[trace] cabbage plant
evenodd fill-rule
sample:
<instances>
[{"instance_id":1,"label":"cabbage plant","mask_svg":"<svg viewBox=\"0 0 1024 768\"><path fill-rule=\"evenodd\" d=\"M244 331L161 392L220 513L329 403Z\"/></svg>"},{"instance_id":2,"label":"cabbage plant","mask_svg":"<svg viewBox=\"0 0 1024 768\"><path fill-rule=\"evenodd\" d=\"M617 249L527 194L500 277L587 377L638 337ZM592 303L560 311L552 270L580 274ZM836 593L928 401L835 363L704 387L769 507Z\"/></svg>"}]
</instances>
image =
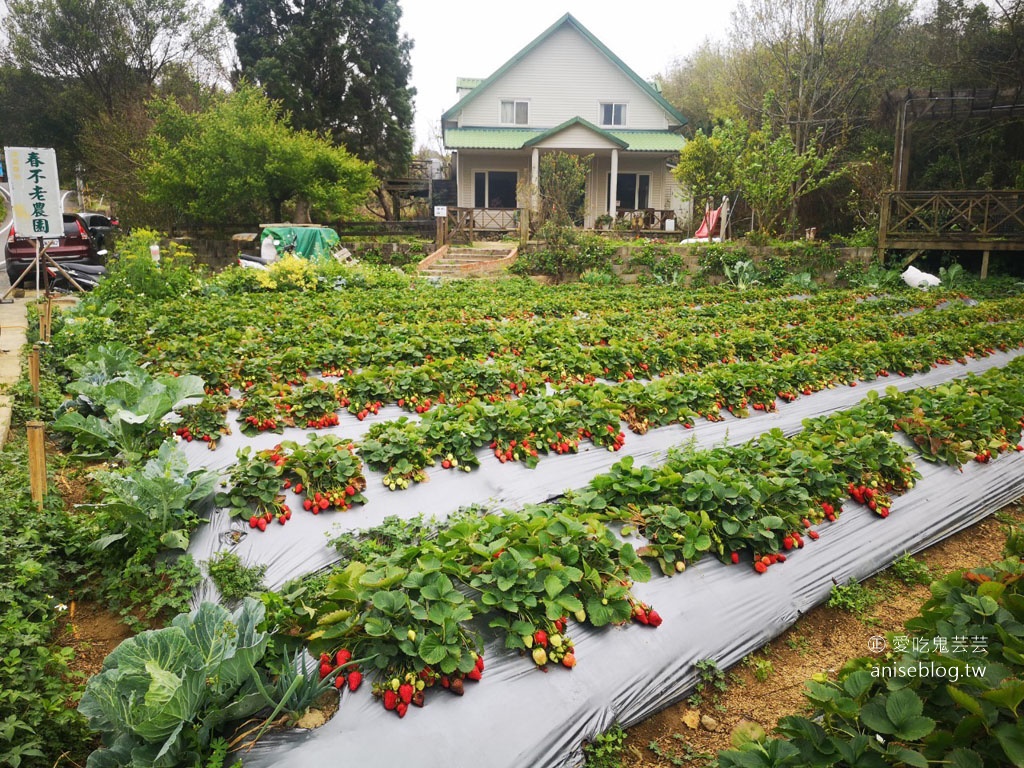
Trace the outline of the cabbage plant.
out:
<instances>
[{"instance_id":1,"label":"cabbage plant","mask_svg":"<svg viewBox=\"0 0 1024 768\"><path fill-rule=\"evenodd\" d=\"M268 635L258 629L264 618L265 610L261 602L247 597L233 614L215 603L204 603L191 614L179 614L167 628L143 632L122 642L105 660L102 671L89 680L78 708L93 730L100 732L104 746L90 755L86 768L113 768L123 766L162 768L199 764L219 726L232 721L243 720L263 708L273 705L255 668L267 649Z\"/></svg>"}]
</instances>

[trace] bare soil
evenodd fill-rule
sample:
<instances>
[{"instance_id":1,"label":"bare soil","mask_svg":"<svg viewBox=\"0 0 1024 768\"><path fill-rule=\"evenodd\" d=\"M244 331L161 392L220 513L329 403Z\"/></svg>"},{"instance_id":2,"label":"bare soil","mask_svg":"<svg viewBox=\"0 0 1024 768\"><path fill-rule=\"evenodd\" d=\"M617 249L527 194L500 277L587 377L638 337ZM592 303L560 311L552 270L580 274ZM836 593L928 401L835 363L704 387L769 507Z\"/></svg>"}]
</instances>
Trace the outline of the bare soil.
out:
<instances>
[{"instance_id":1,"label":"bare soil","mask_svg":"<svg viewBox=\"0 0 1024 768\"><path fill-rule=\"evenodd\" d=\"M103 660L120 642L134 634L132 630L121 621L120 617L103 606L92 602L71 603L62 621L61 633L58 637L60 644L75 649L75 655L69 665L74 672L83 674L85 679L101 670Z\"/></svg>"},{"instance_id":2,"label":"bare soil","mask_svg":"<svg viewBox=\"0 0 1024 768\"><path fill-rule=\"evenodd\" d=\"M782 716L804 712L803 683L817 673L833 673L853 658L869 655L869 638L890 631L901 631L906 621L916 615L930 595L929 587L905 584L887 572L866 581L864 585L881 597L872 609L859 616L823 605L809 612L785 633L726 672L727 689L723 692L706 691L699 706L693 707L684 699L628 730L621 765L625 768L661 768L671 766L704 766L719 750L731 748L731 731L744 720L755 723L770 733ZM991 517L919 554L916 559L926 564L935 577L966 568L977 567L1000 559L1010 525L1024 526L1024 506L1018 503ZM701 721L701 717L711 717L714 722Z\"/></svg>"}]
</instances>

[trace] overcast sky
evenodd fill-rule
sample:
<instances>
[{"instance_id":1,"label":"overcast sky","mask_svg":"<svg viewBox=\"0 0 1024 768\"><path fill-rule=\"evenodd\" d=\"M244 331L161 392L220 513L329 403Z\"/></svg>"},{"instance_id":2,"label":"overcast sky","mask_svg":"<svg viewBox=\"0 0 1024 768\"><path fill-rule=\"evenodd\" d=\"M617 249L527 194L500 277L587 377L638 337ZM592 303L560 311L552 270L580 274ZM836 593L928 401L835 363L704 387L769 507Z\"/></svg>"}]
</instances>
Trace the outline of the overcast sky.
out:
<instances>
[{"instance_id":1,"label":"overcast sky","mask_svg":"<svg viewBox=\"0 0 1024 768\"><path fill-rule=\"evenodd\" d=\"M705 38L724 40L736 0L563 0L515 0L506 4L476 0L401 0L403 32L412 39L412 85L417 89L414 150L424 144L437 150L431 135L438 127L441 113L456 103L455 85L456 77L487 77L568 11L575 18L639 75L647 79L665 71L672 61L694 52Z\"/></svg>"}]
</instances>

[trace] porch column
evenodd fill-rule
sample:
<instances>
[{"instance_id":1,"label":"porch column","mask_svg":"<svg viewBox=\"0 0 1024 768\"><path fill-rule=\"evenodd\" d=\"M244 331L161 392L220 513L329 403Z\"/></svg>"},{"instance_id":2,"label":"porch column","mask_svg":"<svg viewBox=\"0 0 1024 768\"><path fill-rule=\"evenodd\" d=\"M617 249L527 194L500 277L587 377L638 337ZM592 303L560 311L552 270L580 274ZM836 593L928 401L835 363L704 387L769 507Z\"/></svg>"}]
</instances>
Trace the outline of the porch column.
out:
<instances>
[{"instance_id":1,"label":"porch column","mask_svg":"<svg viewBox=\"0 0 1024 768\"><path fill-rule=\"evenodd\" d=\"M611 156L611 166L609 188L609 207L608 214L613 220L616 218L617 188L618 162L618 149L612 149Z\"/></svg>"},{"instance_id":2,"label":"porch column","mask_svg":"<svg viewBox=\"0 0 1024 768\"><path fill-rule=\"evenodd\" d=\"M530 203L531 210L535 212L539 210L539 148L533 147L531 157L531 181L532 197Z\"/></svg>"}]
</instances>

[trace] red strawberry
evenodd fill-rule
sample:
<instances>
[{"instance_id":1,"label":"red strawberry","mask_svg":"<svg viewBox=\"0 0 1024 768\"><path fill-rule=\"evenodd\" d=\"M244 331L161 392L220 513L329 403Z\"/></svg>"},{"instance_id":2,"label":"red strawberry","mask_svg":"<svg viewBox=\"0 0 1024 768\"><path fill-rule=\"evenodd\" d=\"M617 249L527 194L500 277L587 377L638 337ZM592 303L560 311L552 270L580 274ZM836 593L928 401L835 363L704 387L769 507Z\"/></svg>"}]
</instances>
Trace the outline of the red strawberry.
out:
<instances>
[{"instance_id":1,"label":"red strawberry","mask_svg":"<svg viewBox=\"0 0 1024 768\"><path fill-rule=\"evenodd\" d=\"M344 675L340 674L334 679L334 685L336 689L341 690L344 686L346 681Z\"/></svg>"},{"instance_id":2,"label":"red strawberry","mask_svg":"<svg viewBox=\"0 0 1024 768\"><path fill-rule=\"evenodd\" d=\"M362 673L357 670L349 673L348 678L348 686L350 691L355 692L361 684L362 680Z\"/></svg>"},{"instance_id":3,"label":"red strawberry","mask_svg":"<svg viewBox=\"0 0 1024 768\"><path fill-rule=\"evenodd\" d=\"M403 683L399 688L398 695L401 701L406 704L410 703L414 692L413 686L407 683Z\"/></svg>"},{"instance_id":4,"label":"red strawberry","mask_svg":"<svg viewBox=\"0 0 1024 768\"><path fill-rule=\"evenodd\" d=\"M481 670L475 668L466 674L466 678L475 681L479 681L482 676Z\"/></svg>"},{"instance_id":5,"label":"red strawberry","mask_svg":"<svg viewBox=\"0 0 1024 768\"><path fill-rule=\"evenodd\" d=\"M296 483L294 488L294 492L298 494L302 492L303 487L302 483Z\"/></svg>"},{"instance_id":6,"label":"red strawberry","mask_svg":"<svg viewBox=\"0 0 1024 768\"><path fill-rule=\"evenodd\" d=\"M547 647L548 643L548 638L547 633L543 630L537 630L534 634L534 640L535 644L543 647Z\"/></svg>"},{"instance_id":7,"label":"red strawberry","mask_svg":"<svg viewBox=\"0 0 1024 768\"><path fill-rule=\"evenodd\" d=\"M460 696L464 695L464 684L462 679L456 678L450 679L449 690L453 693Z\"/></svg>"},{"instance_id":8,"label":"red strawberry","mask_svg":"<svg viewBox=\"0 0 1024 768\"><path fill-rule=\"evenodd\" d=\"M562 659L562 664L567 668L572 669L576 664L576 659L574 653L570 652L564 655Z\"/></svg>"},{"instance_id":9,"label":"red strawberry","mask_svg":"<svg viewBox=\"0 0 1024 768\"><path fill-rule=\"evenodd\" d=\"M732 564L738 564L739 562L740 557L738 552L732 552L730 556Z\"/></svg>"},{"instance_id":10,"label":"red strawberry","mask_svg":"<svg viewBox=\"0 0 1024 768\"><path fill-rule=\"evenodd\" d=\"M267 522L266 519L261 517L257 519L256 524L257 528L262 532L266 530L267 526Z\"/></svg>"},{"instance_id":11,"label":"red strawberry","mask_svg":"<svg viewBox=\"0 0 1024 768\"><path fill-rule=\"evenodd\" d=\"M484 670L484 660L482 655L478 655L476 661L476 669L483 673Z\"/></svg>"},{"instance_id":12,"label":"red strawberry","mask_svg":"<svg viewBox=\"0 0 1024 768\"><path fill-rule=\"evenodd\" d=\"M327 653L322 653L319 658L321 663L331 663L331 655Z\"/></svg>"},{"instance_id":13,"label":"red strawberry","mask_svg":"<svg viewBox=\"0 0 1024 768\"><path fill-rule=\"evenodd\" d=\"M663 620L661 616L653 609L648 612L647 616L648 620L650 626L657 627L661 625Z\"/></svg>"},{"instance_id":14,"label":"red strawberry","mask_svg":"<svg viewBox=\"0 0 1024 768\"><path fill-rule=\"evenodd\" d=\"M384 691L383 696L383 702L385 710L395 710L399 702L398 695L392 690L389 689Z\"/></svg>"},{"instance_id":15,"label":"red strawberry","mask_svg":"<svg viewBox=\"0 0 1024 768\"><path fill-rule=\"evenodd\" d=\"M811 530L808 533L809 537L813 540L817 540L819 538L819 534L817 531Z\"/></svg>"},{"instance_id":16,"label":"red strawberry","mask_svg":"<svg viewBox=\"0 0 1024 768\"><path fill-rule=\"evenodd\" d=\"M784 549L788 551L792 549L794 545L794 540L791 536L787 536L783 538L783 545Z\"/></svg>"},{"instance_id":17,"label":"red strawberry","mask_svg":"<svg viewBox=\"0 0 1024 768\"><path fill-rule=\"evenodd\" d=\"M448 676L442 675L440 678L440 683L443 688L447 689L450 685L450 680Z\"/></svg>"},{"instance_id":18,"label":"red strawberry","mask_svg":"<svg viewBox=\"0 0 1024 768\"><path fill-rule=\"evenodd\" d=\"M356 494L356 490L354 486L350 485L348 485L345 489L345 493L349 496L353 496Z\"/></svg>"},{"instance_id":19,"label":"red strawberry","mask_svg":"<svg viewBox=\"0 0 1024 768\"><path fill-rule=\"evenodd\" d=\"M249 524L251 528L256 528L258 525L258 519L256 516L252 516L249 520Z\"/></svg>"},{"instance_id":20,"label":"red strawberry","mask_svg":"<svg viewBox=\"0 0 1024 768\"><path fill-rule=\"evenodd\" d=\"M339 666L346 663L351 660L351 652L347 649L340 649L336 655L335 661Z\"/></svg>"},{"instance_id":21,"label":"red strawberry","mask_svg":"<svg viewBox=\"0 0 1024 768\"><path fill-rule=\"evenodd\" d=\"M765 573L767 569L767 565L766 565L761 561L757 561L754 565L755 570L760 574Z\"/></svg>"},{"instance_id":22,"label":"red strawberry","mask_svg":"<svg viewBox=\"0 0 1024 768\"><path fill-rule=\"evenodd\" d=\"M408 704L403 702L397 705L395 710L399 717L403 719L406 714L408 709Z\"/></svg>"},{"instance_id":23,"label":"red strawberry","mask_svg":"<svg viewBox=\"0 0 1024 768\"><path fill-rule=\"evenodd\" d=\"M330 675L334 668L329 662L325 663L321 663L320 668L320 678L323 679Z\"/></svg>"},{"instance_id":24,"label":"red strawberry","mask_svg":"<svg viewBox=\"0 0 1024 768\"><path fill-rule=\"evenodd\" d=\"M307 498L303 501L303 506L306 511L310 511L312 509L313 505L313 501Z\"/></svg>"}]
</instances>

